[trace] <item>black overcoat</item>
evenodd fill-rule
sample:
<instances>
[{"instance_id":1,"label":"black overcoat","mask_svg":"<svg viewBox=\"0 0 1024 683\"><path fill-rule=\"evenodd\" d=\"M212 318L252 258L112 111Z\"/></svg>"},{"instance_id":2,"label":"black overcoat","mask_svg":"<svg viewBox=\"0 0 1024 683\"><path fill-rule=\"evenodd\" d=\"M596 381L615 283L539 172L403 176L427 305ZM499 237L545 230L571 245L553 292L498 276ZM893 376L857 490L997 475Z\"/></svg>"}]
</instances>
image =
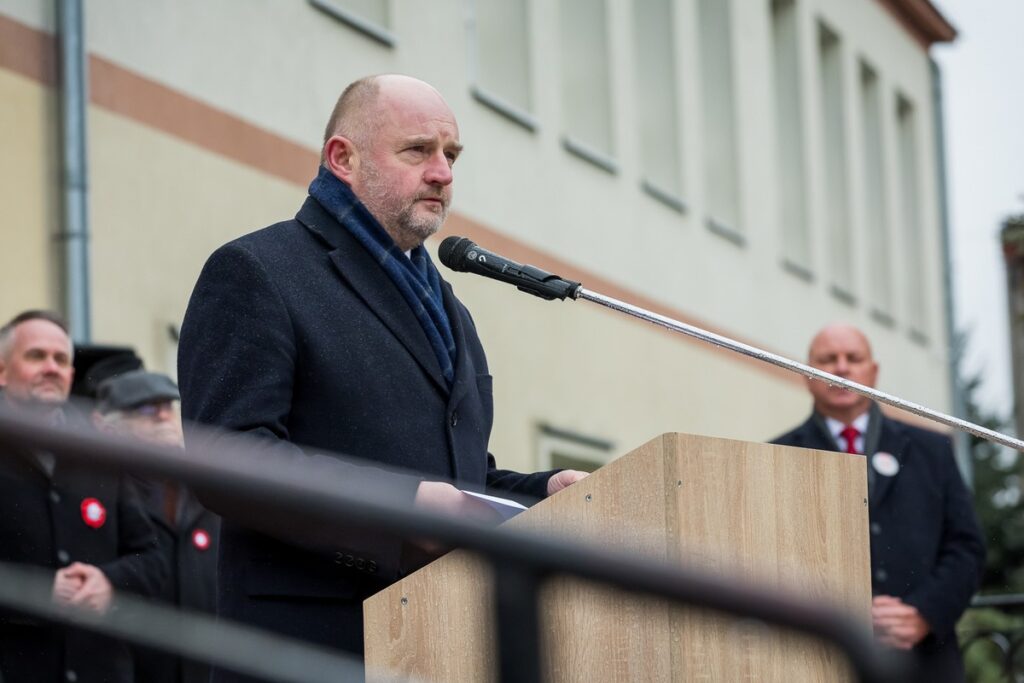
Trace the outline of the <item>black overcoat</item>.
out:
<instances>
[{"instance_id":1,"label":"black overcoat","mask_svg":"<svg viewBox=\"0 0 1024 683\"><path fill-rule=\"evenodd\" d=\"M154 528L141 506L137 491L125 477L114 477L57 460L52 477L32 453L10 451L0 454L0 561L37 566L52 581L54 571L77 561L97 566L106 575L116 594L126 591L148 596L158 594L168 574L165 556L159 547ZM4 681L51 683L68 680L131 683L133 679L132 661L127 645L82 631L58 629L22 615L0 612L0 669Z\"/></svg>"},{"instance_id":2,"label":"black overcoat","mask_svg":"<svg viewBox=\"0 0 1024 683\"><path fill-rule=\"evenodd\" d=\"M169 523L165 516L165 496L169 488L164 481L138 478L133 480L137 485L145 508L156 528L170 568L170 575L158 597L170 606L213 615L216 610L216 572L220 518L204 507L187 487L176 483L177 501L174 523ZM208 683L210 676L209 663L184 659L172 654L139 646L134 647L136 680L151 683Z\"/></svg>"},{"instance_id":3,"label":"black overcoat","mask_svg":"<svg viewBox=\"0 0 1024 683\"><path fill-rule=\"evenodd\" d=\"M879 452L893 454L900 467L894 477L874 473L869 498L872 592L897 597L918 609L933 631L914 649L921 663L932 675L928 680L961 681L964 673L954 627L979 586L985 561L985 546L969 492L958 471L949 437L883 416L880 410L873 406L871 420L881 420L877 447L865 454L869 457ZM819 419L813 415L795 430L773 440L777 444L833 451L842 451Z\"/></svg>"},{"instance_id":4,"label":"black overcoat","mask_svg":"<svg viewBox=\"0 0 1024 683\"><path fill-rule=\"evenodd\" d=\"M323 458L303 455L311 451L342 453L384 465L415 470L425 478L441 478L543 498L549 473L526 475L496 469L487 447L493 419L492 381L483 350L469 313L443 281L445 308L452 325L457 351L454 383L450 390L424 332L396 286L351 234L312 199L308 198L296 217L227 243L209 258L194 289L182 327L179 348L179 374L183 414L189 420L265 437L279 445L276 458L302 466ZM218 610L224 616L358 653L362 653L362 600L400 577L408 568L408 547L399 540L355 529L334 549L319 549L303 543L303 528L259 534L243 518L249 511L207 499L208 506L223 515L220 552ZM411 503L418 481L410 479L401 490Z\"/></svg>"}]
</instances>

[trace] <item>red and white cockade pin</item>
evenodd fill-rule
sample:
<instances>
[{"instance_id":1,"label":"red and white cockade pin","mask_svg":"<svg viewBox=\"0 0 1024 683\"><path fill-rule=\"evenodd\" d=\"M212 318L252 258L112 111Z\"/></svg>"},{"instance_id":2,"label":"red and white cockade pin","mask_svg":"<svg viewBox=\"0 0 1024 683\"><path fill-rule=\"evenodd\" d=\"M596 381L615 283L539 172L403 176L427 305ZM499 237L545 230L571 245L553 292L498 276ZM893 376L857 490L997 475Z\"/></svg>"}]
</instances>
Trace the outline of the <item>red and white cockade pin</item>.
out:
<instances>
[{"instance_id":1,"label":"red and white cockade pin","mask_svg":"<svg viewBox=\"0 0 1024 683\"><path fill-rule=\"evenodd\" d=\"M106 520L107 512L104 506L98 499L90 497L83 500L80 505L81 513L84 523L88 526L95 529L102 527Z\"/></svg>"},{"instance_id":2,"label":"red and white cockade pin","mask_svg":"<svg viewBox=\"0 0 1024 683\"><path fill-rule=\"evenodd\" d=\"M195 529L192 534L192 541L197 550L204 551L210 548L211 541L209 533L202 529Z\"/></svg>"}]
</instances>

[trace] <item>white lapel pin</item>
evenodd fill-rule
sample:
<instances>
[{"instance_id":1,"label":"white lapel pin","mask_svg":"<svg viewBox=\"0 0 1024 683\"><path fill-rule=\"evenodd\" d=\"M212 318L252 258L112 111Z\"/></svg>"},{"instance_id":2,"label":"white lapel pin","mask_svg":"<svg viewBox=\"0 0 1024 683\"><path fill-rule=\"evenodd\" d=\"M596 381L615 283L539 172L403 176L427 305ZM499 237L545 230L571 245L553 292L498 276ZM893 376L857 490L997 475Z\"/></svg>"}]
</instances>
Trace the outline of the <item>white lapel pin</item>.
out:
<instances>
[{"instance_id":1,"label":"white lapel pin","mask_svg":"<svg viewBox=\"0 0 1024 683\"><path fill-rule=\"evenodd\" d=\"M894 476L899 472L900 466L898 461L892 454L885 452L877 452L872 457L871 462L875 471L884 476L890 477Z\"/></svg>"}]
</instances>

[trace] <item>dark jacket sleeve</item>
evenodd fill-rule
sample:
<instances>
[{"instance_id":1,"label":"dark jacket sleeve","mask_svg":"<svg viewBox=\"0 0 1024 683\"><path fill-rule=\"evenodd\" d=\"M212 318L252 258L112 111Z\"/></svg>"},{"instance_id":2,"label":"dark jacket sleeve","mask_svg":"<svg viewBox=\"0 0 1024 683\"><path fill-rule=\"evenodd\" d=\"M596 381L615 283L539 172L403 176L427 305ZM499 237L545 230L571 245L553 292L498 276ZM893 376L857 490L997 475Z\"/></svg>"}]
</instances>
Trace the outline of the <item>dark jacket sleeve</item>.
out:
<instances>
[{"instance_id":1,"label":"dark jacket sleeve","mask_svg":"<svg viewBox=\"0 0 1024 683\"><path fill-rule=\"evenodd\" d=\"M155 596L160 594L170 575L169 557L159 541L155 527L143 508L136 487L126 477L120 480L117 512L118 516L119 556L117 560L103 564L98 567L106 576L115 590L126 590L147 596Z\"/></svg>"},{"instance_id":2,"label":"dark jacket sleeve","mask_svg":"<svg viewBox=\"0 0 1024 683\"><path fill-rule=\"evenodd\" d=\"M549 478L561 470L557 469L528 474L524 474L509 470L498 469L493 455L488 454L487 487L496 491L525 496L540 500L547 496L547 483Z\"/></svg>"},{"instance_id":3,"label":"dark jacket sleeve","mask_svg":"<svg viewBox=\"0 0 1024 683\"><path fill-rule=\"evenodd\" d=\"M979 586L985 561L985 545L974 510L972 498L959 473L948 437L934 435L928 441L934 441L934 451L925 455L938 460L943 473L944 492L943 531L938 556L928 577L904 597L904 602L917 608L936 634L951 633Z\"/></svg>"},{"instance_id":4,"label":"dark jacket sleeve","mask_svg":"<svg viewBox=\"0 0 1024 683\"><path fill-rule=\"evenodd\" d=\"M391 491L391 501L412 503L420 479L349 463L333 456L308 453L291 442L288 428L297 358L296 332L285 301L261 261L238 242L226 245L214 253L204 267L191 298L181 331L178 361L183 416L188 420L257 438L260 445L249 448L251 465L292 471L297 468L358 492L362 481ZM402 551L402 540L342 522L332 529L290 524L278 515L262 514L264 507L241 495L197 490L202 503L222 517L302 548L330 556L355 554L377 563L380 576L399 571Z\"/></svg>"}]
</instances>

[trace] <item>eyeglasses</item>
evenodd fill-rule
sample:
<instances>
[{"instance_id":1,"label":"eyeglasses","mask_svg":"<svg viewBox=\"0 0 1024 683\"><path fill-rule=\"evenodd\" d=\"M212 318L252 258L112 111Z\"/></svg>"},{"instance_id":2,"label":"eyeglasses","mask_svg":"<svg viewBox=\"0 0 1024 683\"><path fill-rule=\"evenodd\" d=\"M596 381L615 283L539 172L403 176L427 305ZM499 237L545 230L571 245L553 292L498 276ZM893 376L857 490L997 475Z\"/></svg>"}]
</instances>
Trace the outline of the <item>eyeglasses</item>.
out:
<instances>
[{"instance_id":1,"label":"eyeglasses","mask_svg":"<svg viewBox=\"0 0 1024 683\"><path fill-rule=\"evenodd\" d=\"M125 411L133 416L152 418L156 417L161 413L165 411L169 412L173 410L171 402L167 401L143 404Z\"/></svg>"}]
</instances>

